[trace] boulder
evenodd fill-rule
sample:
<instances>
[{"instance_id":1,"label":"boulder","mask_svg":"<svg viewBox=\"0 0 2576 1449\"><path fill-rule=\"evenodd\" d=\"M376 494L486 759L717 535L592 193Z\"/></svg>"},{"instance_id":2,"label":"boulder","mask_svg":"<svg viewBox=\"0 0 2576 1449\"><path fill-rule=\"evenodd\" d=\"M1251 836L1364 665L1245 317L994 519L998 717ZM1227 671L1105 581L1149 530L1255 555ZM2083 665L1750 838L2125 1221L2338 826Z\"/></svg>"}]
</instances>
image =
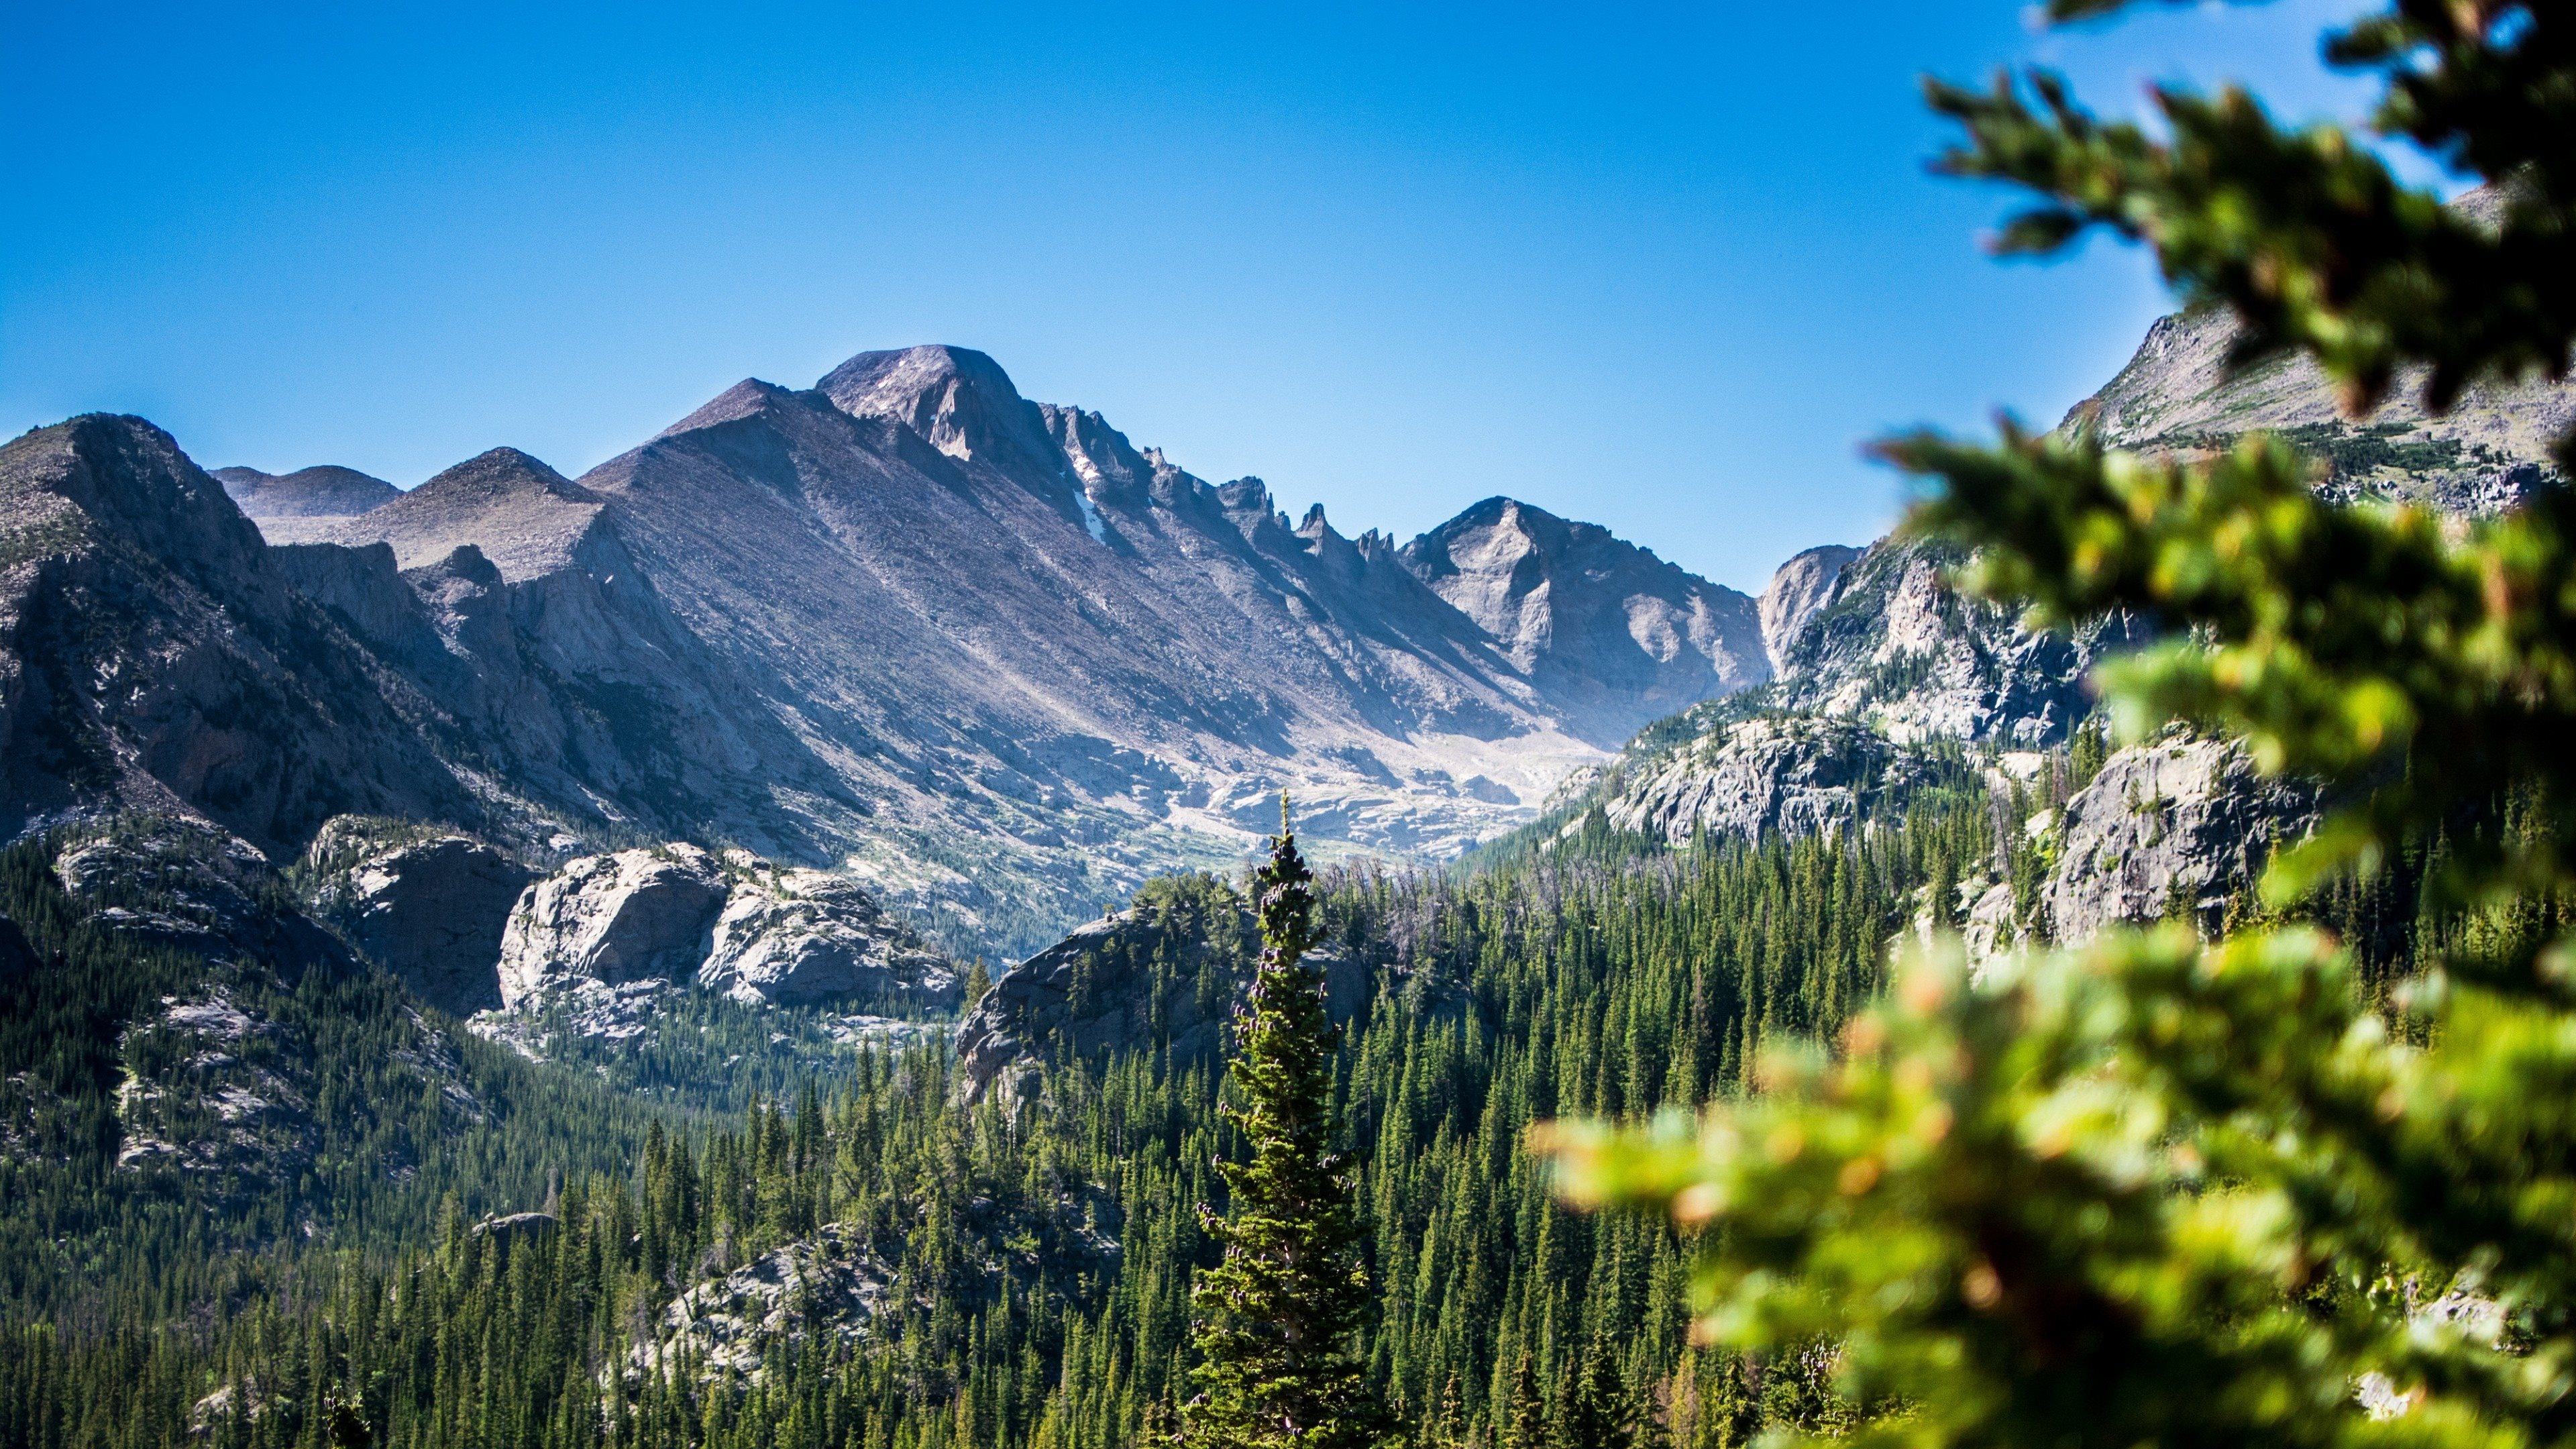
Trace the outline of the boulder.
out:
<instances>
[{"instance_id":1,"label":"boulder","mask_svg":"<svg viewBox=\"0 0 2576 1449\"><path fill-rule=\"evenodd\" d=\"M697 972L700 984L745 1002L792 1006L831 1001L863 1002L876 1007L953 1008L961 986L953 962L925 945L909 927L886 914L863 886L847 877L802 870L754 876L736 885L713 929L711 950Z\"/></svg>"},{"instance_id":2,"label":"boulder","mask_svg":"<svg viewBox=\"0 0 2576 1449\"><path fill-rule=\"evenodd\" d=\"M728 883L713 857L685 843L580 858L525 889L512 912L499 946L498 987L505 1010L572 980L616 985L648 979L680 980L694 973L710 952L710 933L728 897Z\"/></svg>"},{"instance_id":3,"label":"boulder","mask_svg":"<svg viewBox=\"0 0 2576 1449\"><path fill-rule=\"evenodd\" d=\"M420 838L367 841L339 820L325 828L306 860L322 870L312 894L314 908L375 962L396 973L421 999L458 1016L495 1007L502 1001L496 965L513 909L535 874L495 849L462 835L411 832Z\"/></svg>"},{"instance_id":4,"label":"boulder","mask_svg":"<svg viewBox=\"0 0 2576 1449\"><path fill-rule=\"evenodd\" d=\"M541 1234L557 1227L560 1223L555 1215L540 1211L528 1211L511 1214L487 1216L474 1224L470 1230L472 1236L479 1238L510 1239Z\"/></svg>"},{"instance_id":5,"label":"boulder","mask_svg":"<svg viewBox=\"0 0 2576 1449\"><path fill-rule=\"evenodd\" d=\"M2230 899L2248 887L2276 847L2304 836L2318 815L2315 792L2300 785L2261 777L2240 745L2179 735L2115 751L2097 776L2067 803L2061 826L2058 862L2044 893L2050 920L2061 943L2081 943L2111 924L2153 921L2179 911L2206 932L2220 927Z\"/></svg>"}]
</instances>

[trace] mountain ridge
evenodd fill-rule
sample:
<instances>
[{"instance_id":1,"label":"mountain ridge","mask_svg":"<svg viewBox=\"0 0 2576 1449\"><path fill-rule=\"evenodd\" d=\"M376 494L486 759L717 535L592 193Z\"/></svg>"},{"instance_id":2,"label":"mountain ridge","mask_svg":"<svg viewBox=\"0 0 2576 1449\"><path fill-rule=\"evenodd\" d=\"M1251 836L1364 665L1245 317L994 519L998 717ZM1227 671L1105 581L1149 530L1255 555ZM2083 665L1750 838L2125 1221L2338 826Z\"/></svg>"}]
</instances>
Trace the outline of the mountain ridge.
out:
<instances>
[{"instance_id":1,"label":"mountain ridge","mask_svg":"<svg viewBox=\"0 0 2576 1449\"><path fill-rule=\"evenodd\" d=\"M1374 530L1346 537L1316 508L1292 520L1257 477L1211 484L1132 442L1096 412L1023 399L996 361L964 348L932 347L859 354L805 390L748 378L576 480L515 449L492 449L358 512L245 515L219 486L225 532L264 535L259 588L297 594L404 729L374 731L447 796L435 819L504 842L545 868L567 851L683 839L856 871L962 948L1030 949L1161 871L1238 859L1274 822L1283 789L1319 849L1421 858L1451 856L1524 821L1567 772L1602 759L1642 722L1769 675L1756 603L1607 533L1510 500L1486 500L1408 546ZM170 798L279 849L293 833L233 819L183 787ZM218 592L188 618L205 631L235 602ZM404 813L371 796L347 808Z\"/></svg>"}]
</instances>

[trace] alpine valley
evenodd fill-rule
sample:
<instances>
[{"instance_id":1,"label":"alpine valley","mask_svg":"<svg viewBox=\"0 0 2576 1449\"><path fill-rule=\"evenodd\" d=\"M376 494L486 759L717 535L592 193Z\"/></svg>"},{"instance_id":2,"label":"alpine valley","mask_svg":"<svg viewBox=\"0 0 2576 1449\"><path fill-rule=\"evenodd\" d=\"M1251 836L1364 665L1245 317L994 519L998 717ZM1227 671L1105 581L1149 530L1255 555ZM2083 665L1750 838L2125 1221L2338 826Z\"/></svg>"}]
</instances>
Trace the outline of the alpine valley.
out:
<instances>
[{"instance_id":1,"label":"alpine valley","mask_svg":"<svg viewBox=\"0 0 2576 1449\"><path fill-rule=\"evenodd\" d=\"M1689 1342L1681 1243L1660 1220L1565 1213L1524 1143L1530 1124L1569 1114L1637 1116L1742 1090L1765 1042L1828 1036L1879 987L1898 938L1956 928L1976 955L2160 917L2219 927L2320 803L2219 742L2177 734L2112 748L2085 685L2094 663L2156 634L2140 617L2041 634L1949 585L1950 557L1901 537L1798 554L1757 599L1699 578L1600 528L1492 497L1409 543L1283 513L1259 478L1207 483L1083 409L1030 401L980 352L932 345L856 356L805 390L748 380L579 479L500 447L405 490L346 468L207 471L147 420L89 414L0 446L0 1443L19 1445L791 1446L795 1449L1106 1449L1161 1436L1189 1382L1189 1290L1240 1134L1217 1111L1231 1022L1260 946L1240 870L1292 800L1298 835L1322 857L1322 966L1375 1301L1367 1369L1419 1449L1734 1449L1772 1427L1834 1427L1827 1357L1755 1365ZM2479 514L2562 484L2543 455L2576 395L2546 382L2346 421L2315 374L2282 364L2229 374L2224 319L2173 316L2067 425L2146 452L2202 451L2263 428L2305 449L2328 495ZM2413 859L2324 908L2375 973L2403 971L2419 926Z\"/></svg>"}]
</instances>

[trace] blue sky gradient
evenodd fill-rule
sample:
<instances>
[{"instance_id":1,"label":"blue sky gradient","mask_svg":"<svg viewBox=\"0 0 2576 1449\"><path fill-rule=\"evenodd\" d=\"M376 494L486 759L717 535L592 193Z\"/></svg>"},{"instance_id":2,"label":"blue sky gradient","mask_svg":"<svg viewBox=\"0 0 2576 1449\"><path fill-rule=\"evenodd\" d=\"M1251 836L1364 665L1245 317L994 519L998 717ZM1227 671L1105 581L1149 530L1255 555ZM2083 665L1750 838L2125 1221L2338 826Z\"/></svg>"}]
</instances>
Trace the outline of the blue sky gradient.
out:
<instances>
[{"instance_id":1,"label":"blue sky gradient","mask_svg":"<svg viewBox=\"0 0 2576 1449\"><path fill-rule=\"evenodd\" d=\"M745 375L803 387L851 352L937 340L991 352L1031 397L1086 406L1205 478L1260 474L1293 511L1320 500L1340 528L1412 534L1495 492L1604 524L1686 566L1749 590L1798 547L1872 537L1893 517L1900 488L1857 445L1899 424L1977 427L1999 405L2050 421L2114 372L2167 300L2143 257L2104 245L2057 265L1996 265L1974 247L2008 198L1923 174L1944 133L1920 108L1919 75L1977 78L2019 59L2063 66L2100 109L2134 111L2148 77L2251 78L2287 116L2356 115L2365 91L2317 67L2315 36L2351 4L2180 9L2073 36L2038 34L2015 3L1373 8L900 6L59 5L0 0L0 49L17 58L0 119L0 429L102 408L152 417L208 466L344 463L407 485L491 445L516 445L573 475L639 442Z\"/></svg>"}]
</instances>

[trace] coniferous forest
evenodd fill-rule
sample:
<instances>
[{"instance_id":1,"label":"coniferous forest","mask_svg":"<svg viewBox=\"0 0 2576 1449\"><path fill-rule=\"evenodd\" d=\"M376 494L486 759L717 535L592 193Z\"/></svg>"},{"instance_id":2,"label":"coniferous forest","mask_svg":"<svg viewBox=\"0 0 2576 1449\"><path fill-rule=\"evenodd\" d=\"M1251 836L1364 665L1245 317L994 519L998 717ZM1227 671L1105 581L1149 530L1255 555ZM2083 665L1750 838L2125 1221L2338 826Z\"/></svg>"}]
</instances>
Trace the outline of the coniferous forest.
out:
<instances>
[{"instance_id":1,"label":"coniferous forest","mask_svg":"<svg viewBox=\"0 0 2576 1449\"><path fill-rule=\"evenodd\" d=\"M383 977L300 982L276 1014L315 1032L328 1134L298 1178L258 1194L171 1175L152 1192L116 1172L114 1021L136 1001L185 988L193 962L128 949L79 916L29 844L8 853L8 909L42 957L77 967L23 975L9 1015L9 1080L46 1094L50 1152L0 1177L17 1280L0 1397L9 1443L324 1443L359 1431L402 1444L1122 1445L1165 1421L1186 1374L1191 1273L1211 1260L1198 1206L1225 1201L1214 1163L1238 1151L1216 1109L1224 1062L1144 1047L1051 1062L1028 1094L966 1102L946 1046L867 1047L779 1074L777 1091L738 1110L672 1105L518 1059L458 1031L424 1038L421 1019ZM1889 937L1908 922L1922 883L1981 856L1995 832L1984 801L1961 794L1848 838L1645 852L1600 830L1499 867L1444 875L1329 872L1320 887L1320 933L1377 965L1376 992L1345 1029L1332 1084L1357 1167L1374 1298L1363 1356L1400 1419L1424 1442L1738 1441L1772 1415L1812 1412L1816 1387L1794 1367L1753 1374L1688 1346L1674 1235L1648 1220L1569 1217L1523 1144L1529 1124L1562 1114L1639 1115L1736 1090L1752 1053L1770 1036L1827 1034L1878 987ZM714 1337L678 1338L680 1362L653 1360L683 1288L812 1244L847 1256L871 1303L867 1333L739 1362ZM1163 952L1204 936L1196 989L1220 993L1249 965L1249 945L1226 930L1241 883L1187 875L1156 881L1139 900ZM457 1053L481 1101L473 1121L390 1082L423 1047ZM555 1225L509 1229L487 1219L541 1207ZM299 1229L327 1217L327 1249Z\"/></svg>"},{"instance_id":2,"label":"coniferous forest","mask_svg":"<svg viewBox=\"0 0 2576 1449\"><path fill-rule=\"evenodd\" d=\"M1192 1278L1214 1261L1200 1206L1226 1202L1218 1164L1243 1152L1221 1112L1223 1057L1158 1039L1082 1056L1062 1047L1015 1092L969 1093L945 1040L777 1050L752 1074L740 1062L756 1035L708 1005L696 1052L736 1065L716 1074L666 1043L662 1077L766 1081L745 1103L657 1087L651 1065L535 1064L422 1014L381 974L271 987L270 1016L312 1036L324 1135L290 1181L118 1171L114 1100L126 1071L111 1024L211 968L104 932L46 873L47 841L0 856L7 908L49 969L10 982L6 1080L40 1099L46 1151L16 1157L0 1178L13 1315L0 1356L0 1442L40 1445L468 1445L1119 1446L1169 1431L1189 1380ZM1693 1346L1684 1296L1687 1247L1660 1219L1567 1212L1526 1140L1530 1125L1563 1116L1639 1120L1745 1091L1748 1066L1772 1040L1826 1040L1881 990L1891 946L1970 876L2027 876L2025 819L2051 791L1994 798L1966 771L1839 835L1651 847L1592 818L1547 823L1545 848L1517 839L1445 874L1328 870L1318 883L1317 938L1371 965L1371 994L1344 1025L1330 1081L1352 1158L1371 1297L1359 1353L1405 1436L1421 1445L1734 1446L1772 1425L1835 1422L1822 1354L1755 1361ZM1246 980L1257 940L1239 927L1243 882L1190 874L1155 880L1137 900L1140 929L1111 939L1135 979L1221 1001ZM463 1108L412 1071L425 1054L452 1054L474 1100ZM2099 758L2080 739L2048 776L2058 801ZM2394 874L2363 908L2399 915ZM745 1333L763 1314L818 1331ZM798 1287L762 1297L792 1261Z\"/></svg>"}]
</instances>

